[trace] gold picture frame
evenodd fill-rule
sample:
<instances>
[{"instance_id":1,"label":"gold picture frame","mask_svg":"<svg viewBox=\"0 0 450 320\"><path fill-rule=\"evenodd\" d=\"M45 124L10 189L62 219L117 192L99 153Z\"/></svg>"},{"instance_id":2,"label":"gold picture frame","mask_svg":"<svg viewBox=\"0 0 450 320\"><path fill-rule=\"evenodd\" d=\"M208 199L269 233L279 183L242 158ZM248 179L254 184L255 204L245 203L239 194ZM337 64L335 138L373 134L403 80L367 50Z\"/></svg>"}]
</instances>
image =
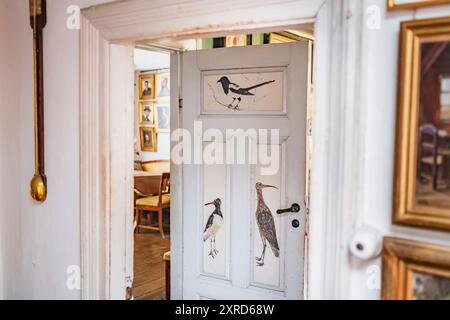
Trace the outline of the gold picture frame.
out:
<instances>
[{"instance_id":1,"label":"gold picture frame","mask_svg":"<svg viewBox=\"0 0 450 320\"><path fill-rule=\"evenodd\" d=\"M155 125L155 118L156 120L155 113L155 102L139 101L138 106L138 110L139 124L151 125Z\"/></svg>"},{"instance_id":2,"label":"gold picture frame","mask_svg":"<svg viewBox=\"0 0 450 320\"><path fill-rule=\"evenodd\" d=\"M140 137L141 151L148 152L157 152L157 139L156 128L154 127L140 127Z\"/></svg>"},{"instance_id":3,"label":"gold picture frame","mask_svg":"<svg viewBox=\"0 0 450 320\"><path fill-rule=\"evenodd\" d=\"M450 299L450 248L442 246L414 241L388 237L383 239L382 264L382 283L381 298L384 300L408 300L439 299Z\"/></svg>"},{"instance_id":4,"label":"gold picture frame","mask_svg":"<svg viewBox=\"0 0 450 320\"><path fill-rule=\"evenodd\" d=\"M150 100L155 99L155 74L142 74L140 75L139 76L139 99L142 100Z\"/></svg>"},{"instance_id":5,"label":"gold picture frame","mask_svg":"<svg viewBox=\"0 0 450 320\"><path fill-rule=\"evenodd\" d=\"M387 0L387 6L389 11L412 9L422 7L439 5L450 4L450 0L410 0L407 2L400 2L397 0Z\"/></svg>"},{"instance_id":6,"label":"gold picture frame","mask_svg":"<svg viewBox=\"0 0 450 320\"><path fill-rule=\"evenodd\" d=\"M413 226L446 230L450 230L450 206L438 204L428 201L422 201L420 193L422 186L419 179L422 172L422 157L419 153L419 141L422 150L423 140L419 134L424 127L423 116L419 116L419 111L425 112L421 108L421 80L423 76L422 60L424 44L432 44L450 41L450 18L433 19L409 21L401 23L401 30L399 68L396 145L395 160L393 223ZM447 193L443 192L444 197L444 203L448 203ZM435 185L433 179L433 192Z\"/></svg>"}]
</instances>

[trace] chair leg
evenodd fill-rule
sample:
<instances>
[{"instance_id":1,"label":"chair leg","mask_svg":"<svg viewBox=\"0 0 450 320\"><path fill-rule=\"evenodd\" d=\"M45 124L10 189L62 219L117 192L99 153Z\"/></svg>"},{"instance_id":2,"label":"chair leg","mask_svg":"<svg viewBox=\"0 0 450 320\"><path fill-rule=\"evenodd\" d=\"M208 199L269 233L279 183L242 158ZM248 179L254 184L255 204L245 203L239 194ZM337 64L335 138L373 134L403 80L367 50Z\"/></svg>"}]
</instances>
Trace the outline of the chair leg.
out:
<instances>
[{"instance_id":1,"label":"chair leg","mask_svg":"<svg viewBox=\"0 0 450 320\"><path fill-rule=\"evenodd\" d=\"M165 238L163 227L163 210L161 207L158 212L158 220L159 230L161 235L164 240Z\"/></svg>"},{"instance_id":2,"label":"chair leg","mask_svg":"<svg viewBox=\"0 0 450 320\"><path fill-rule=\"evenodd\" d=\"M438 167L435 165L433 165L432 176L432 187L434 191L437 190L437 185L438 171Z\"/></svg>"},{"instance_id":3,"label":"chair leg","mask_svg":"<svg viewBox=\"0 0 450 320\"><path fill-rule=\"evenodd\" d=\"M139 227L140 223L140 211L137 207L136 209L136 230L135 230L138 235L140 231Z\"/></svg>"}]
</instances>

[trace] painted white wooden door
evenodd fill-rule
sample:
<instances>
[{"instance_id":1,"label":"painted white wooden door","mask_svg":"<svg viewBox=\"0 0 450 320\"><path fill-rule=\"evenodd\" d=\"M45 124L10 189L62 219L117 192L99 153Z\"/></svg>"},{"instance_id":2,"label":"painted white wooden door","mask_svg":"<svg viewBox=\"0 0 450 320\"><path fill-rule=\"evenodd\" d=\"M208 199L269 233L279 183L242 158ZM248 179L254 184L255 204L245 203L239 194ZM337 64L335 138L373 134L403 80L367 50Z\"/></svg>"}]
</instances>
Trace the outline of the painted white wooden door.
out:
<instances>
[{"instance_id":1,"label":"painted white wooden door","mask_svg":"<svg viewBox=\"0 0 450 320\"><path fill-rule=\"evenodd\" d=\"M182 127L189 131L192 144L191 153L184 149L184 160L193 162L183 164L183 299L303 299L305 218L304 214L306 127L310 45L306 42L296 43L194 51L182 54L181 82L183 103L182 114ZM277 210L291 207L293 203L301 204L301 212L277 214ZM247 142L245 150L238 150L239 140ZM278 141L270 134L278 132Z\"/></svg>"}]
</instances>

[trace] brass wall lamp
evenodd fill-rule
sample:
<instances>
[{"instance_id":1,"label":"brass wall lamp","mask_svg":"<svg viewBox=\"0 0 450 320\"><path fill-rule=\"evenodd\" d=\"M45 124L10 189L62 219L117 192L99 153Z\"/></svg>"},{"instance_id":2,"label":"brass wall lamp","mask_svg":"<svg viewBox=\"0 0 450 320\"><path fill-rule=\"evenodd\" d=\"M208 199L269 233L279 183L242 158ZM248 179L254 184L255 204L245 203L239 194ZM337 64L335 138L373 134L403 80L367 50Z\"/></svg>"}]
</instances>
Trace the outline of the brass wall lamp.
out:
<instances>
[{"instance_id":1,"label":"brass wall lamp","mask_svg":"<svg viewBox=\"0 0 450 320\"><path fill-rule=\"evenodd\" d=\"M47 195L47 179L45 174L44 153L44 100L43 77L43 29L47 23L46 10L46 0L29 0L30 12L30 23L33 30L33 46L34 68L34 132L35 154L35 173L30 183L30 194L33 199L40 203L45 202Z\"/></svg>"}]
</instances>

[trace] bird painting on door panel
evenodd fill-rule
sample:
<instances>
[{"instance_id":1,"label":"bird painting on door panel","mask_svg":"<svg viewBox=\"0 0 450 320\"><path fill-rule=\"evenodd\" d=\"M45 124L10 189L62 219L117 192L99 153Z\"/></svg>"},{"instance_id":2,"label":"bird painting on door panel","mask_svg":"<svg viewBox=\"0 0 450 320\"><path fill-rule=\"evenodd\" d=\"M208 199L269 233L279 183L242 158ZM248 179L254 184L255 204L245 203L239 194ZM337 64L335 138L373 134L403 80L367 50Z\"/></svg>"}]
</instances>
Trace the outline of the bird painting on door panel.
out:
<instances>
[{"instance_id":1,"label":"bird painting on door panel","mask_svg":"<svg viewBox=\"0 0 450 320\"><path fill-rule=\"evenodd\" d=\"M257 182L255 188L256 186L257 197L256 220L263 246L262 252L260 257L256 257L257 266L264 266L264 262L267 244L268 243L275 257L278 258L280 249L277 238L276 229L274 219L272 213L269 208L266 204L263 195L263 189L268 188L273 188L278 189L277 187L270 185L266 185L260 182Z\"/></svg>"},{"instance_id":2,"label":"bird painting on door panel","mask_svg":"<svg viewBox=\"0 0 450 320\"><path fill-rule=\"evenodd\" d=\"M231 110L240 111L240 105L244 98L249 97L256 98L256 94L255 90L261 87L266 86L275 82L275 80L264 81L253 83L253 81L246 81L250 82L248 85L238 84L238 81L232 80L227 76L221 76L217 82L218 89L217 87L216 91L211 83L208 84L213 95L215 102ZM244 74L240 77L245 79Z\"/></svg>"},{"instance_id":3,"label":"bird painting on door panel","mask_svg":"<svg viewBox=\"0 0 450 320\"><path fill-rule=\"evenodd\" d=\"M205 206L212 205L216 206L214 210L209 217L204 230L203 237L203 241L205 242L210 239L210 250L209 254L213 259L220 252L216 248L216 235L222 227L223 223L223 215L221 211L221 206L222 202L220 198L218 198L211 202L205 204Z\"/></svg>"},{"instance_id":4,"label":"bird painting on door panel","mask_svg":"<svg viewBox=\"0 0 450 320\"><path fill-rule=\"evenodd\" d=\"M248 96L253 96L255 95L252 91L257 88L273 83L275 80L266 81L261 83L256 84L248 87L242 87L235 83L231 82L229 78L223 75L217 82L221 84L224 94L230 97L232 100L229 108L236 110L239 110L239 105L241 102L243 97Z\"/></svg>"}]
</instances>

